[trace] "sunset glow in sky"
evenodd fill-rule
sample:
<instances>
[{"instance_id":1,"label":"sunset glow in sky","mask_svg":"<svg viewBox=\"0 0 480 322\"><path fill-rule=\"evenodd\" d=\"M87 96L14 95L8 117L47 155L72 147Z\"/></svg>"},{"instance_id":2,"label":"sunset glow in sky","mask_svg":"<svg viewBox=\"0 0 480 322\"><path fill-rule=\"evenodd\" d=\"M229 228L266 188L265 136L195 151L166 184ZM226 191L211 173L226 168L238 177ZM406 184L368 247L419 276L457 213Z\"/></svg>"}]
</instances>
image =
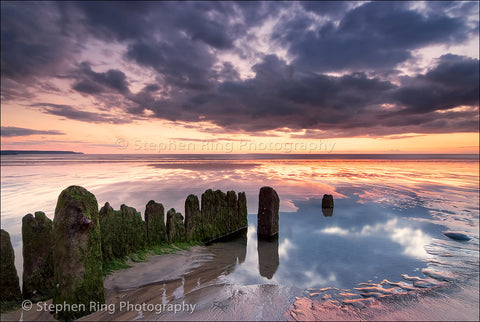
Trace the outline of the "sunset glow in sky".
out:
<instances>
[{"instance_id":1,"label":"sunset glow in sky","mask_svg":"<svg viewBox=\"0 0 480 322\"><path fill-rule=\"evenodd\" d=\"M479 1L377 2L207 2L21 2L1 1L1 150L70 150L88 153L479 153Z\"/></svg>"}]
</instances>

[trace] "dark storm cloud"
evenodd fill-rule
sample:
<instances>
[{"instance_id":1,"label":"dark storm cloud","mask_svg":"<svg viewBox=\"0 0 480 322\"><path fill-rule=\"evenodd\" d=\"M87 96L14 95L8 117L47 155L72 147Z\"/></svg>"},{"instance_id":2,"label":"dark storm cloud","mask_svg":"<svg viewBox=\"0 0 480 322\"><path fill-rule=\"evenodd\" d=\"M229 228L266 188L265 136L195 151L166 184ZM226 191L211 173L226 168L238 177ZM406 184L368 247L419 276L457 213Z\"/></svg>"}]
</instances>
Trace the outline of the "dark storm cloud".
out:
<instances>
[{"instance_id":1,"label":"dark storm cloud","mask_svg":"<svg viewBox=\"0 0 480 322\"><path fill-rule=\"evenodd\" d=\"M106 123L119 124L128 123L132 122L128 119L125 119L113 117L107 113L98 113L86 111L81 110L76 108L69 105L54 104L48 103L37 103L30 105L33 107L39 107L42 112L48 114L64 117L68 119L86 122L97 123Z\"/></svg>"},{"instance_id":2,"label":"dark storm cloud","mask_svg":"<svg viewBox=\"0 0 480 322\"><path fill-rule=\"evenodd\" d=\"M217 74L215 78L221 81L236 81L240 80L240 75L231 62L224 62L223 64L217 72Z\"/></svg>"},{"instance_id":3,"label":"dark storm cloud","mask_svg":"<svg viewBox=\"0 0 480 322\"><path fill-rule=\"evenodd\" d=\"M420 75L412 79L408 79L404 81L405 85L398 89L394 95L395 100L407 108L399 112L399 114L425 113L437 110L444 110L453 108L457 106L466 105L479 105L479 60L455 55L445 55L439 58L439 63L437 67L429 71L424 75Z\"/></svg>"},{"instance_id":4,"label":"dark storm cloud","mask_svg":"<svg viewBox=\"0 0 480 322\"><path fill-rule=\"evenodd\" d=\"M212 69L217 59L211 49L221 50L232 49L234 40L237 36L246 30L245 26L231 23L229 18L234 14L234 4L219 2L189 2L180 4L169 2L162 2L158 3L146 2L134 3L122 2L117 5L105 2L83 2L77 4L91 33L108 40L128 41L129 45L126 56L129 60L140 65L151 68L157 72L164 85L201 90L208 89L217 76ZM97 91L97 87L91 88L90 84L82 83L79 89L91 92Z\"/></svg>"},{"instance_id":5,"label":"dark storm cloud","mask_svg":"<svg viewBox=\"0 0 480 322\"><path fill-rule=\"evenodd\" d=\"M478 3L475 1L426 1L423 10L422 8L422 13L429 15L441 15L447 14L451 16L464 17L475 17L475 13L478 17ZM478 27L478 18L476 23Z\"/></svg>"},{"instance_id":6,"label":"dark storm cloud","mask_svg":"<svg viewBox=\"0 0 480 322\"><path fill-rule=\"evenodd\" d=\"M301 1L300 3L306 11L312 12L320 16L326 16L337 19L347 12L351 7L355 6L355 1Z\"/></svg>"},{"instance_id":7,"label":"dark storm cloud","mask_svg":"<svg viewBox=\"0 0 480 322\"><path fill-rule=\"evenodd\" d=\"M31 104L46 113L84 122L104 123L128 123L131 119L149 117L183 123L188 122L209 121L229 132L253 133L278 129L287 131L307 129L305 136L366 136L398 134L409 132L438 133L478 131L478 125L471 121L478 119L478 59L446 54L439 58L426 73L408 76L400 75L400 64L413 69L416 63L414 50L437 44L448 46L462 43L478 31L478 2L427 2L413 9L413 2L164 2L86 2L2 3L2 99L25 98L35 94L24 84L44 84L42 77L55 77L67 80L72 89L83 94L91 95L95 101L103 104L100 112L79 109L72 106L46 103ZM100 72L95 62L78 61L82 44L88 39L124 46L123 66ZM131 67L130 73L140 66L152 73L155 80L146 80L141 91L130 92L135 80L128 79L125 68ZM236 54L249 62L254 77L243 80L235 59ZM267 22L274 25L271 38L262 33L261 27ZM288 63L273 53L276 47L287 53ZM474 106L469 109L451 110L461 105ZM124 112L122 116L113 116L112 110ZM265 42L272 48L266 49L261 45ZM219 59L230 56L232 61Z\"/></svg>"},{"instance_id":8,"label":"dark storm cloud","mask_svg":"<svg viewBox=\"0 0 480 322\"><path fill-rule=\"evenodd\" d=\"M41 135L63 135L66 133L60 132L62 131L50 130L38 130L23 128L18 127L2 126L0 131L2 137L16 137L20 136Z\"/></svg>"},{"instance_id":9,"label":"dark storm cloud","mask_svg":"<svg viewBox=\"0 0 480 322\"><path fill-rule=\"evenodd\" d=\"M231 4L223 2L198 2L200 3L191 2L181 8L171 10L176 12L176 16L173 23L178 29L185 31L193 41L201 41L214 48L221 49L228 49L233 47L233 42L238 33L245 29L240 26L230 26L229 19L232 13L233 9Z\"/></svg>"},{"instance_id":10,"label":"dark storm cloud","mask_svg":"<svg viewBox=\"0 0 480 322\"><path fill-rule=\"evenodd\" d=\"M479 82L478 60L456 55L448 54L440 57L438 66L434 69L429 71L425 76L427 80L440 86L449 87L454 87L458 89L465 88L470 88Z\"/></svg>"},{"instance_id":11,"label":"dark storm cloud","mask_svg":"<svg viewBox=\"0 0 480 322\"><path fill-rule=\"evenodd\" d=\"M126 79L126 75L120 71L111 69L104 73L98 73L93 71L88 63L82 62L75 72L73 77L77 79L73 86L73 89L86 94L98 94L112 90L121 93L126 94L129 92L128 83Z\"/></svg>"},{"instance_id":12,"label":"dark storm cloud","mask_svg":"<svg viewBox=\"0 0 480 322\"><path fill-rule=\"evenodd\" d=\"M128 47L127 57L133 60L143 66L150 67L157 71L164 80L164 84L178 87L202 90L203 89L208 89L211 85L210 73L214 62L214 58L208 51L206 46L193 43L186 39L179 39L174 43L170 43L166 42L154 44L146 43L136 43Z\"/></svg>"},{"instance_id":13,"label":"dark storm cloud","mask_svg":"<svg viewBox=\"0 0 480 322\"><path fill-rule=\"evenodd\" d=\"M477 120L478 108L465 111L447 111L457 106L478 104L478 70L473 67L478 66L478 60L457 56L447 56L440 58L437 66L423 75L404 79L405 84L397 85L379 78L369 77L364 73L356 72L338 77L323 75L298 76L293 67L273 54L265 57L264 61L251 67L256 74L254 78L243 81L225 81L213 91L202 93L191 92L187 95L174 95L173 99L158 101L152 98L138 98L136 103L153 111L157 117L173 120L201 121L201 116L230 131L242 131L253 132L271 130L286 127L293 129L317 129L329 132L315 132L320 137L374 136L379 135L400 134L406 131L422 133L435 133L464 131L471 132L478 130ZM460 80L454 81L446 77L450 71ZM384 108L385 104L395 107L391 110ZM408 92L418 89L415 93Z\"/></svg>"},{"instance_id":14,"label":"dark storm cloud","mask_svg":"<svg viewBox=\"0 0 480 322\"><path fill-rule=\"evenodd\" d=\"M289 49L290 54L295 57L295 65L301 69L317 71L333 71L347 69L379 69L392 68L397 64L403 62L412 57L411 50L434 44L460 42L466 39L471 30L466 30L464 17L455 17L451 18L437 13L427 17L418 12L408 9L406 2L370 2L362 5L346 13L337 28L331 21L313 30L306 28L301 32L295 28L291 28L291 21L285 24L285 28L280 24L276 33Z\"/></svg>"},{"instance_id":15,"label":"dark storm cloud","mask_svg":"<svg viewBox=\"0 0 480 322\"><path fill-rule=\"evenodd\" d=\"M114 4L107 1L97 1L93 2L87 1L79 1L74 3L62 3L61 5L65 11L76 9L81 13L82 21L90 33L107 40L116 40L120 41L125 40L143 38L147 30L152 30L154 24L151 20L153 17L148 14L154 11L164 11L163 3L158 3L137 1L133 2L124 1L120 1Z\"/></svg>"},{"instance_id":16,"label":"dark storm cloud","mask_svg":"<svg viewBox=\"0 0 480 322\"><path fill-rule=\"evenodd\" d=\"M71 30L62 21L62 15L55 3L49 2L38 3L34 2L17 2L1 1L1 37L2 41L1 60L1 69L2 77L20 80L24 82L31 82L35 76L52 76L65 70L69 63L75 56L79 49L75 42L75 38L70 34Z\"/></svg>"},{"instance_id":17,"label":"dark storm cloud","mask_svg":"<svg viewBox=\"0 0 480 322\"><path fill-rule=\"evenodd\" d=\"M148 1L120 2L113 5L109 2L100 1L96 2L79 2L74 4L83 13L85 23L93 33L110 40L128 40L151 41L155 32L163 33L168 37L171 32L176 36L183 31L193 41L199 40L215 48L223 49L232 47L235 34L233 29L228 27L229 23L228 19L233 9L233 4L222 2L186 2L181 4L173 2L154 2Z\"/></svg>"}]
</instances>

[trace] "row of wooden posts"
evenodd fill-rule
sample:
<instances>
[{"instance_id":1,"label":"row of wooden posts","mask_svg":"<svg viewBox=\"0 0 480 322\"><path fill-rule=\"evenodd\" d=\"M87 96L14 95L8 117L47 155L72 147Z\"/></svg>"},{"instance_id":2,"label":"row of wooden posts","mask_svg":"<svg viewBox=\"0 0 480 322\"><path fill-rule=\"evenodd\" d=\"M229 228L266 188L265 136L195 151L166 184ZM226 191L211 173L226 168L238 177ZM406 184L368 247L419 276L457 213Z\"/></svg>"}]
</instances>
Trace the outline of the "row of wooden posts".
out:
<instances>
[{"instance_id":1,"label":"row of wooden posts","mask_svg":"<svg viewBox=\"0 0 480 322\"><path fill-rule=\"evenodd\" d=\"M63 320L70 320L90 313L88 303L93 302L104 303L102 263L113 259L121 258L152 246L180 242L209 242L244 229L248 226L246 196L244 192L237 194L233 191L226 192L209 190L203 192L200 203L197 196L189 195L185 202L185 218L173 208L168 211L165 224L165 211L163 205L152 200L147 203L143 221L140 213L133 208L122 204L119 210L114 210L108 202L99 210L95 196L84 188L77 186L71 186L61 192L57 203L53 222L42 212L36 212L34 216L30 214L23 217L22 224L23 256L24 261L22 293L20 290L18 277L14 264L14 255L8 232L1 230L1 302L18 301L22 299L29 299L35 302L53 297L53 303L87 304L85 312L58 312L56 318ZM271 237L278 235L278 222L279 200L277 193L270 187L262 187L259 194L258 237Z\"/></svg>"}]
</instances>

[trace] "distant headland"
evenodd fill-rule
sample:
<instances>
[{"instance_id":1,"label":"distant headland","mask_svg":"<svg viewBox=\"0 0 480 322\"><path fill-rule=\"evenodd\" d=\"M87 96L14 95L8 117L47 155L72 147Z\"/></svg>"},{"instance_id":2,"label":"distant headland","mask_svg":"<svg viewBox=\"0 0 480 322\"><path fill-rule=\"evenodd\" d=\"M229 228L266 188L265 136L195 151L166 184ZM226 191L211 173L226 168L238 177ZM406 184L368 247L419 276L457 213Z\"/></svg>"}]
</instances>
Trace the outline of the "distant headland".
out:
<instances>
[{"instance_id":1,"label":"distant headland","mask_svg":"<svg viewBox=\"0 0 480 322\"><path fill-rule=\"evenodd\" d=\"M28 154L83 154L82 152L66 151L48 151L30 150L2 150L1 152L0 150L0 155L9 155Z\"/></svg>"}]
</instances>

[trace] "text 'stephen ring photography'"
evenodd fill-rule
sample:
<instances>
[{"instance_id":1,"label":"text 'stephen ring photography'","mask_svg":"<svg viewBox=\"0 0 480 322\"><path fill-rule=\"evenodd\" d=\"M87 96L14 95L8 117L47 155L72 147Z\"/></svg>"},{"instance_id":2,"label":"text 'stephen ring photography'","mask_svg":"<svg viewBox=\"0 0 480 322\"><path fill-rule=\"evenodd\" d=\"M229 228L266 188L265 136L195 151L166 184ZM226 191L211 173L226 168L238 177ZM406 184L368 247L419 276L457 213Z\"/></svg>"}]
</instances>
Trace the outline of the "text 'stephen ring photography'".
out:
<instances>
[{"instance_id":1,"label":"text 'stephen ring photography'","mask_svg":"<svg viewBox=\"0 0 480 322\"><path fill-rule=\"evenodd\" d=\"M245 321L403 320L478 321L479 315L479 41L479 1L202 1L22 2L1 1L1 177L0 321L186 321L236 320Z\"/></svg>"}]
</instances>

